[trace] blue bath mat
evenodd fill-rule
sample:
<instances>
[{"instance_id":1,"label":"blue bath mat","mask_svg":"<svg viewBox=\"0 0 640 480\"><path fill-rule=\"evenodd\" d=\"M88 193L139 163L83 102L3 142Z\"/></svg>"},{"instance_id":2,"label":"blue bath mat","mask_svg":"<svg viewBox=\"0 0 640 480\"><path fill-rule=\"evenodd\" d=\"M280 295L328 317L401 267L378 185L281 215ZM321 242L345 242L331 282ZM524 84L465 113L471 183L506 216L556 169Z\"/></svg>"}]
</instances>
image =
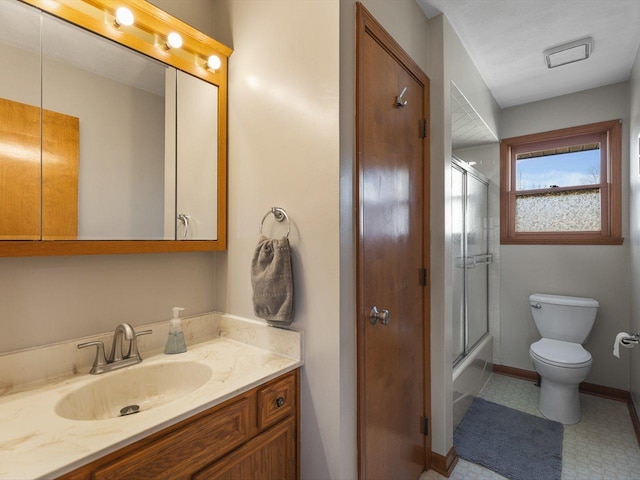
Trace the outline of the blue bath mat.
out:
<instances>
[{"instance_id":1,"label":"blue bath mat","mask_svg":"<svg viewBox=\"0 0 640 480\"><path fill-rule=\"evenodd\" d=\"M454 447L458 456L470 462L479 464L511 480L561 480L562 466L563 424L522 412L478 398L476 398L454 433Z\"/></svg>"}]
</instances>

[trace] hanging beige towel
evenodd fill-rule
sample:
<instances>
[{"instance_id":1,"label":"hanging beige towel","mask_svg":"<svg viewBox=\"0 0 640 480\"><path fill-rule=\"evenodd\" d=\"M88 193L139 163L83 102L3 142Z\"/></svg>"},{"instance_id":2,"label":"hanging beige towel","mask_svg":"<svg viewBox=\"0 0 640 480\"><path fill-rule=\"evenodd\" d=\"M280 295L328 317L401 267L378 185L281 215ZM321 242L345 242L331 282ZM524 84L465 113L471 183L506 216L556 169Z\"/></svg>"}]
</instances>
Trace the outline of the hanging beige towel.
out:
<instances>
[{"instance_id":1,"label":"hanging beige towel","mask_svg":"<svg viewBox=\"0 0 640 480\"><path fill-rule=\"evenodd\" d=\"M251 268L251 281L253 292L253 298L254 312L257 317L264 319L270 324L278 326L289 325L293 321L294 301L294 293L291 251L288 239L284 237L278 240L260 236L253 258Z\"/></svg>"}]
</instances>

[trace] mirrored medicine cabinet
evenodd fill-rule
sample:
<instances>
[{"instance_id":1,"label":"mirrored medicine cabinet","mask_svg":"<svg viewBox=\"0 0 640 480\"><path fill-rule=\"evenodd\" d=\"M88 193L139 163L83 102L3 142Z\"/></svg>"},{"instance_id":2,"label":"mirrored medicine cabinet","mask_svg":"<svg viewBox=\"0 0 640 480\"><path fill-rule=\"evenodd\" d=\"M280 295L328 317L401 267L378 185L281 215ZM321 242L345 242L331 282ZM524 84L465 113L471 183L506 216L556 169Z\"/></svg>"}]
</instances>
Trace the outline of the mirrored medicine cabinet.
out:
<instances>
[{"instance_id":1,"label":"mirrored medicine cabinet","mask_svg":"<svg viewBox=\"0 0 640 480\"><path fill-rule=\"evenodd\" d=\"M70 255L224 250L226 246L226 187L227 61L232 50L143 0L8 0L0 2L0 159L0 256Z\"/></svg>"}]
</instances>

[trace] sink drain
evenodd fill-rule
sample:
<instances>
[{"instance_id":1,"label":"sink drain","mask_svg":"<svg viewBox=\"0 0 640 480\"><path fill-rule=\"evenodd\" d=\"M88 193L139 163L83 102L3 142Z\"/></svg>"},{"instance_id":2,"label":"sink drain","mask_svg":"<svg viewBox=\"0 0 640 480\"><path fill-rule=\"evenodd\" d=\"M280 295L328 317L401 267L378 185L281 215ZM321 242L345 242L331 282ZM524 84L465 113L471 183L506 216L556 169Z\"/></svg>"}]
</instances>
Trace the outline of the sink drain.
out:
<instances>
[{"instance_id":1,"label":"sink drain","mask_svg":"<svg viewBox=\"0 0 640 480\"><path fill-rule=\"evenodd\" d=\"M140 409L139 405L130 405L123 407L120 411L120 416L125 416L134 414L139 412L141 410Z\"/></svg>"}]
</instances>

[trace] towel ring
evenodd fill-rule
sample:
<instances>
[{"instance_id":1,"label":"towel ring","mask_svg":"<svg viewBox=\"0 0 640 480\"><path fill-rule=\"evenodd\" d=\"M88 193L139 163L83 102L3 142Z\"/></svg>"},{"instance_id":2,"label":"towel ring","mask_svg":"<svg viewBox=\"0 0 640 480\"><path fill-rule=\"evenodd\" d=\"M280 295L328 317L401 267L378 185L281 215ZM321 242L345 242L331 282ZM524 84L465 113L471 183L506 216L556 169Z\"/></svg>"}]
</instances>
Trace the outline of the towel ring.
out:
<instances>
[{"instance_id":1,"label":"towel ring","mask_svg":"<svg viewBox=\"0 0 640 480\"><path fill-rule=\"evenodd\" d=\"M264 222L269 215L272 213L277 222L281 222L285 220L287 221L287 232L285 238L289 239L288 238L290 233L290 224L288 216L286 212L283 208L279 207L272 207L264 216L262 219L259 231L260 236L262 236L262 229Z\"/></svg>"}]
</instances>

